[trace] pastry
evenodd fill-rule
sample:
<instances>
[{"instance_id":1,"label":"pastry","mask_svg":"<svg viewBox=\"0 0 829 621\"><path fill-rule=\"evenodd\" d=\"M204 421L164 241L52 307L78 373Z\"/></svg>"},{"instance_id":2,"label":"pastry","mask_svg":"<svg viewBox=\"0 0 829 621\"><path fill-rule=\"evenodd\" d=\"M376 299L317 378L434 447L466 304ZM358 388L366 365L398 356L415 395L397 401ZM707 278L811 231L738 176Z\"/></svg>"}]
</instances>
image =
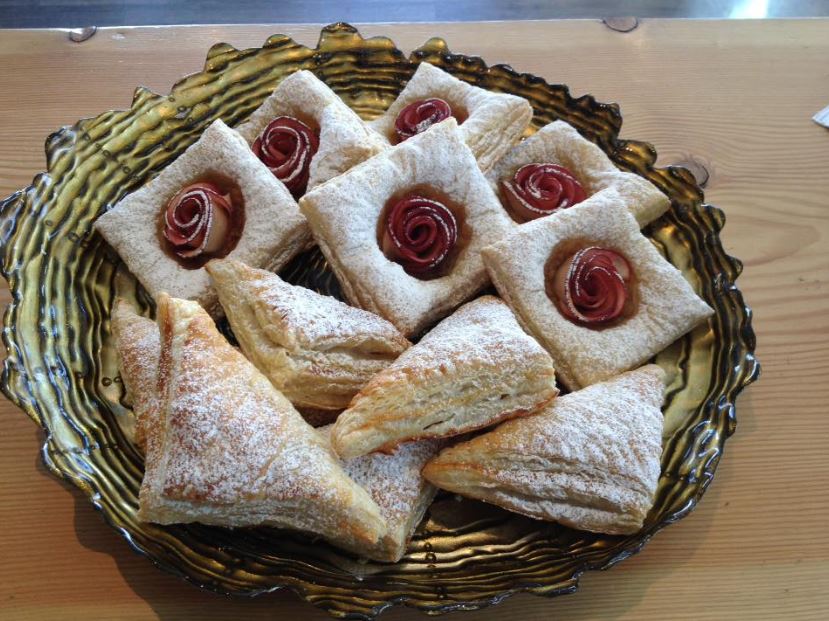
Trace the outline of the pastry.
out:
<instances>
[{"instance_id":1,"label":"pastry","mask_svg":"<svg viewBox=\"0 0 829 621\"><path fill-rule=\"evenodd\" d=\"M664 213L670 206L670 200L649 181L633 173L620 171L600 148L580 135L574 127L562 121L557 121L543 127L536 133L512 148L487 174L487 178L498 193L503 205L515 221L521 223L558 212L609 188L615 189L640 225L644 226Z\"/></svg>"},{"instance_id":2,"label":"pastry","mask_svg":"<svg viewBox=\"0 0 829 621\"><path fill-rule=\"evenodd\" d=\"M655 365L649 365L556 399L536 415L506 422L492 431L446 449L426 465L423 474L429 481L444 489L501 506L512 511L540 519L556 521L576 529L619 535L635 533L642 528L644 519L652 506L659 477L663 421L661 412L664 372Z\"/></svg>"},{"instance_id":3,"label":"pastry","mask_svg":"<svg viewBox=\"0 0 829 621\"><path fill-rule=\"evenodd\" d=\"M407 336L416 334L471 297L489 282L479 254L481 248L496 241L515 228L464 143L456 122L449 119L391 149L387 150L306 194L300 201L300 208L307 217L315 238L338 279L349 302L387 319Z\"/></svg>"},{"instance_id":4,"label":"pastry","mask_svg":"<svg viewBox=\"0 0 829 621\"><path fill-rule=\"evenodd\" d=\"M199 139L156 177L121 201L97 219L94 227L118 253L129 269L153 297L164 291L177 297L195 300L212 312L217 311L217 298L203 265L211 258L229 256L257 267L280 268L308 243L309 237L308 227L289 192L253 154L243 139L218 119L207 128Z\"/></svg>"},{"instance_id":5,"label":"pastry","mask_svg":"<svg viewBox=\"0 0 829 621\"><path fill-rule=\"evenodd\" d=\"M306 191L344 172L356 164L373 156L389 146L380 135L372 130L324 83L308 70L301 70L285 78L264 102L237 130L251 146L255 154L288 188L297 199Z\"/></svg>"},{"instance_id":6,"label":"pastry","mask_svg":"<svg viewBox=\"0 0 829 621\"><path fill-rule=\"evenodd\" d=\"M348 459L379 450L389 450L401 442L419 438L452 436L492 425L502 420L531 413L549 402L556 394L553 365L549 356L532 338L522 331L508 307L494 296L484 296L465 305L439 324L418 343L401 355L393 364L370 380L336 421L331 434L332 445L339 456Z\"/></svg>"},{"instance_id":7,"label":"pastry","mask_svg":"<svg viewBox=\"0 0 829 621\"><path fill-rule=\"evenodd\" d=\"M113 308L111 320L120 373L126 393L126 400L131 404L135 417L135 443L145 452L147 428L153 424L157 393L158 363L160 352L160 342L158 326L154 321L138 315L128 303L118 298Z\"/></svg>"},{"instance_id":8,"label":"pastry","mask_svg":"<svg viewBox=\"0 0 829 621\"><path fill-rule=\"evenodd\" d=\"M261 524L309 531L348 548L375 545L385 533L385 525L379 509L369 495L347 476L324 441L262 374L222 337L205 311L197 303L162 296L158 298L158 323L161 335L158 390L159 398L158 424L149 429L144 479L139 494L139 517L143 520L163 524L195 522L231 527L253 526Z\"/></svg>"},{"instance_id":9,"label":"pastry","mask_svg":"<svg viewBox=\"0 0 829 621\"><path fill-rule=\"evenodd\" d=\"M232 259L212 260L207 266L222 305L243 352L272 383L283 394L297 407L336 412L343 409L357 392L372 376L385 368L411 345L392 324L372 313L351 307L332 297L321 295L309 289L288 284L276 275L267 271L254 269Z\"/></svg>"},{"instance_id":10,"label":"pastry","mask_svg":"<svg viewBox=\"0 0 829 621\"><path fill-rule=\"evenodd\" d=\"M508 94L492 92L469 84L426 62L421 62L406 86L384 114L368 124L392 144L399 144L433 125L453 116L460 126L462 138L471 149L482 170L486 171L508 151L520 138L532 119L533 112L529 103L523 98Z\"/></svg>"},{"instance_id":11,"label":"pastry","mask_svg":"<svg viewBox=\"0 0 829 621\"><path fill-rule=\"evenodd\" d=\"M378 544L357 550L362 556L376 560L396 562L404 555L408 541L424 515L436 492L436 488L422 477L421 471L426 462L437 454L441 444L439 440L430 439L404 443L398 446L389 454L375 453L354 458L343 462L344 471L357 483L366 490L378 506L387 526L387 531ZM331 425L318 430L327 440L330 435Z\"/></svg>"},{"instance_id":12,"label":"pastry","mask_svg":"<svg viewBox=\"0 0 829 621\"><path fill-rule=\"evenodd\" d=\"M641 234L638 224L625 206L625 201L611 188L574 207L561 211L553 217L537 219L521 226L509 236L482 251L484 261L498 291L513 310L522 324L552 355L559 378L571 391L610 378L623 371L639 366L712 314L712 309L699 297L677 269L661 256L653 244Z\"/></svg>"}]
</instances>

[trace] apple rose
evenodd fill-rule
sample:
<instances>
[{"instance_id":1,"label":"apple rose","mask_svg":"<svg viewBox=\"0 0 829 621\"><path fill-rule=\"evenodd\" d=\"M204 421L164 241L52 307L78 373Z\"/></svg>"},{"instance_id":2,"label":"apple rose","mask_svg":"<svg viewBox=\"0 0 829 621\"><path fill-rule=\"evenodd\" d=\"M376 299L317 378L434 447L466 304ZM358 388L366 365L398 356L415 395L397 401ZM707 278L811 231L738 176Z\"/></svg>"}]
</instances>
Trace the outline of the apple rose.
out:
<instances>
[{"instance_id":1,"label":"apple rose","mask_svg":"<svg viewBox=\"0 0 829 621\"><path fill-rule=\"evenodd\" d=\"M583 187L570 171L560 165L545 163L531 163L518 169L511 180L501 180L501 188L511 213L515 220L522 223L545 216L583 201L586 197Z\"/></svg>"},{"instance_id":2,"label":"apple rose","mask_svg":"<svg viewBox=\"0 0 829 621\"><path fill-rule=\"evenodd\" d=\"M295 118L287 116L281 116L272 120L252 145L253 152L291 192L296 198L305 192L308 181L310 164L319 147L319 140L316 134L309 126Z\"/></svg>"},{"instance_id":3,"label":"apple rose","mask_svg":"<svg viewBox=\"0 0 829 621\"><path fill-rule=\"evenodd\" d=\"M458 226L454 214L444 205L437 201L418 195L410 195L395 203L388 212L384 226L381 247L386 257L400 264L408 274L418 277L428 277L436 275L456 244L458 236Z\"/></svg>"},{"instance_id":4,"label":"apple rose","mask_svg":"<svg viewBox=\"0 0 829 621\"><path fill-rule=\"evenodd\" d=\"M625 257L614 251L597 247L588 247L578 251L560 265L554 275L552 286L559 310L570 320L585 325L591 325L609 323L619 318L623 313L630 294L629 285L632 273L631 267Z\"/></svg>"},{"instance_id":5,"label":"apple rose","mask_svg":"<svg viewBox=\"0 0 829 621\"><path fill-rule=\"evenodd\" d=\"M225 247L229 237L234 208L229 195L225 193L212 182L199 182L190 185L181 190L168 202L165 212L163 236L171 243L174 254L184 259L189 259L218 253Z\"/></svg>"},{"instance_id":6,"label":"apple rose","mask_svg":"<svg viewBox=\"0 0 829 621\"><path fill-rule=\"evenodd\" d=\"M445 100L437 98L415 101L408 105L399 113L395 122L395 128L399 141L402 142L426 130L433 125L454 115L450 106Z\"/></svg>"}]
</instances>

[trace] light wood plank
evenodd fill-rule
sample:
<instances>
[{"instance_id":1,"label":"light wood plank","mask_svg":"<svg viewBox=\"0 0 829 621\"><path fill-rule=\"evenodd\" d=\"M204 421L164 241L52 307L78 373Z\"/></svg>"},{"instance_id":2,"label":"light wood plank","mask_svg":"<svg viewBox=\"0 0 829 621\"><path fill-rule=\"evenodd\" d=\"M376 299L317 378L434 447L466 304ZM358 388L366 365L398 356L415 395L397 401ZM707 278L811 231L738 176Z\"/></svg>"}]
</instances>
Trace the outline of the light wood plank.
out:
<instances>
[{"instance_id":1,"label":"light wood plank","mask_svg":"<svg viewBox=\"0 0 829 621\"><path fill-rule=\"evenodd\" d=\"M655 143L662 164L696 158L710 170L707 198L725 210L728 221L723 237L727 250L745 261L746 270L739 283L754 311L764 378L738 400L739 425L706 498L690 517L657 536L642 553L609 572L584 576L580 593L552 601L521 595L491 610L464 615L465 619L557 618L566 619L826 619L829 615L829 535L826 530L829 426L826 373L829 356L829 180L829 133L809 119L828 104L829 21L685 22L651 20L629 34L616 33L594 21L481 24L370 25L363 29L367 35L388 34L408 51L437 33L446 37L452 48L568 84L575 94L590 92L601 100L620 102L625 120L623 135ZM46 474L36 455L43 437L10 403L2 402L0 445L0 617L13 619L278 618L323 619L324 615L285 593L241 602L216 597L169 578L132 552L79 494ZM0 195L24 186L44 165L42 145L47 133L78 118L129 105L134 86L142 84L163 93L183 74L199 70L209 45L225 40L239 47L258 46L270 33L288 32L307 45L316 42L317 26L284 26L104 29L82 45L69 42L64 31L0 32ZM415 612L395 609L386 619L415 619Z\"/></svg>"}]
</instances>

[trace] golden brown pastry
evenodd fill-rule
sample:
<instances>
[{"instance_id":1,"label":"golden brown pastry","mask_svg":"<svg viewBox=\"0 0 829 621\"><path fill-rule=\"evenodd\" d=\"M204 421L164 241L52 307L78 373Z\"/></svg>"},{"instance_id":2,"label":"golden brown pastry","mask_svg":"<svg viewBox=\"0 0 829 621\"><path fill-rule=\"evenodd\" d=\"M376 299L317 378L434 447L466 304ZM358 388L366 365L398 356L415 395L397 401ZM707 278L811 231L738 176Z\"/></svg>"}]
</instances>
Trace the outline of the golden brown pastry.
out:
<instances>
[{"instance_id":1,"label":"golden brown pastry","mask_svg":"<svg viewBox=\"0 0 829 621\"><path fill-rule=\"evenodd\" d=\"M331 434L333 449L345 460L374 451L391 449L401 442L419 438L452 436L492 425L505 419L528 414L547 404L556 394L553 364L548 354L521 329L508 307L494 296L485 296L463 306L437 326L386 369L370 380L336 421Z\"/></svg>"},{"instance_id":2,"label":"golden brown pastry","mask_svg":"<svg viewBox=\"0 0 829 621\"><path fill-rule=\"evenodd\" d=\"M409 540L422 519L436 492L436 488L422 477L421 471L426 462L435 456L441 445L440 440L428 439L400 444L390 454L374 453L347 460L342 463L344 470L353 480L366 490L378 506L387 525L387 531L377 545L356 550L362 556L376 560L396 562L404 555ZM332 426L320 428L320 432L328 441Z\"/></svg>"},{"instance_id":3,"label":"golden brown pastry","mask_svg":"<svg viewBox=\"0 0 829 621\"><path fill-rule=\"evenodd\" d=\"M608 188L576 206L520 226L515 232L482 251L483 260L498 291L513 310L521 323L552 355L560 381L573 390L604 380L641 365L712 314L713 310L698 296L679 270L669 263L640 231L639 226L616 191Z\"/></svg>"},{"instance_id":4,"label":"golden brown pastry","mask_svg":"<svg viewBox=\"0 0 829 621\"><path fill-rule=\"evenodd\" d=\"M375 545L385 533L385 525L379 510L368 494L347 476L317 431L308 425L290 404L251 363L222 337L205 311L197 303L170 298L163 293L158 300L158 322L161 334L161 354L159 366L159 423L149 430L145 474L139 497L139 518L160 524L195 522L233 527L263 524L309 531L348 548Z\"/></svg>"},{"instance_id":5,"label":"golden brown pastry","mask_svg":"<svg viewBox=\"0 0 829 621\"><path fill-rule=\"evenodd\" d=\"M441 488L498 505L513 511L540 519L556 521L576 529L612 534L630 534L639 530L652 505L659 477L663 420L661 412L664 372L655 365L649 365L556 399L538 414L506 422L490 432L446 449L426 465L423 474L430 481Z\"/></svg>"},{"instance_id":6,"label":"golden brown pastry","mask_svg":"<svg viewBox=\"0 0 829 621\"><path fill-rule=\"evenodd\" d=\"M288 284L275 274L251 268L240 262L227 259L211 261L207 266L230 324L244 353L296 407L337 412L345 408L350 400L371 377L385 368L410 346L409 341L389 322L367 311L351 307L329 296L321 295L309 289Z\"/></svg>"},{"instance_id":7,"label":"golden brown pastry","mask_svg":"<svg viewBox=\"0 0 829 621\"><path fill-rule=\"evenodd\" d=\"M160 352L160 343L158 326L153 320L138 315L127 302L119 298L114 305L111 320L120 373L126 392L126 398L131 403L135 417L135 442L142 450L146 450L146 441L147 429L153 424L157 398L158 364Z\"/></svg>"}]
</instances>

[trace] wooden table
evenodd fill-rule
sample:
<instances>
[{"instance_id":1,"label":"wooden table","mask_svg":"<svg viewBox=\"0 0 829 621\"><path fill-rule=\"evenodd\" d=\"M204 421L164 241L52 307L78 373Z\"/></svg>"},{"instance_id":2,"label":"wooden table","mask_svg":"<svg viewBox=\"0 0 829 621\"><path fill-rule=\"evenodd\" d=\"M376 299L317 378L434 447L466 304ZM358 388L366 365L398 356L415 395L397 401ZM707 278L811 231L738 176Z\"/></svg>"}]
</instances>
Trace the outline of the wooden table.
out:
<instances>
[{"instance_id":1,"label":"wooden table","mask_svg":"<svg viewBox=\"0 0 829 621\"><path fill-rule=\"evenodd\" d=\"M655 143L662 164L691 160L708 171L707 199L725 210L728 220L723 236L726 249L746 262L739 284L754 312L764 378L738 400L739 425L705 499L691 516L660 534L644 551L611 571L584 576L579 594L551 600L520 595L496 608L463 615L463 619L829 619L829 494L829 411L829 170L829 132L809 119L829 102L829 20L728 22L645 21L630 33L615 32L597 21L365 26L365 35L387 34L408 51L436 33L445 36L453 50L474 54L569 85L575 94L591 92L600 100L620 102L625 120L623 135ZM130 551L80 494L50 477L39 462L40 431L9 403L3 401L0 437L0 619L284 618L321 619L325 616L286 593L239 602L205 593L164 574ZM224 40L238 47L259 46L270 33L286 32L305 44L314 45L319 28L307 26L105 29L84 43L72 43L62 31L0 32L0 194L8 195L44 168L43 139L55 128L108 109L128 106L136 84L164 93L181 74L199 70L209 45ZM385 619L413 619L419 616L411 610L393 610Z\"/></svg>"}]
</instances>

